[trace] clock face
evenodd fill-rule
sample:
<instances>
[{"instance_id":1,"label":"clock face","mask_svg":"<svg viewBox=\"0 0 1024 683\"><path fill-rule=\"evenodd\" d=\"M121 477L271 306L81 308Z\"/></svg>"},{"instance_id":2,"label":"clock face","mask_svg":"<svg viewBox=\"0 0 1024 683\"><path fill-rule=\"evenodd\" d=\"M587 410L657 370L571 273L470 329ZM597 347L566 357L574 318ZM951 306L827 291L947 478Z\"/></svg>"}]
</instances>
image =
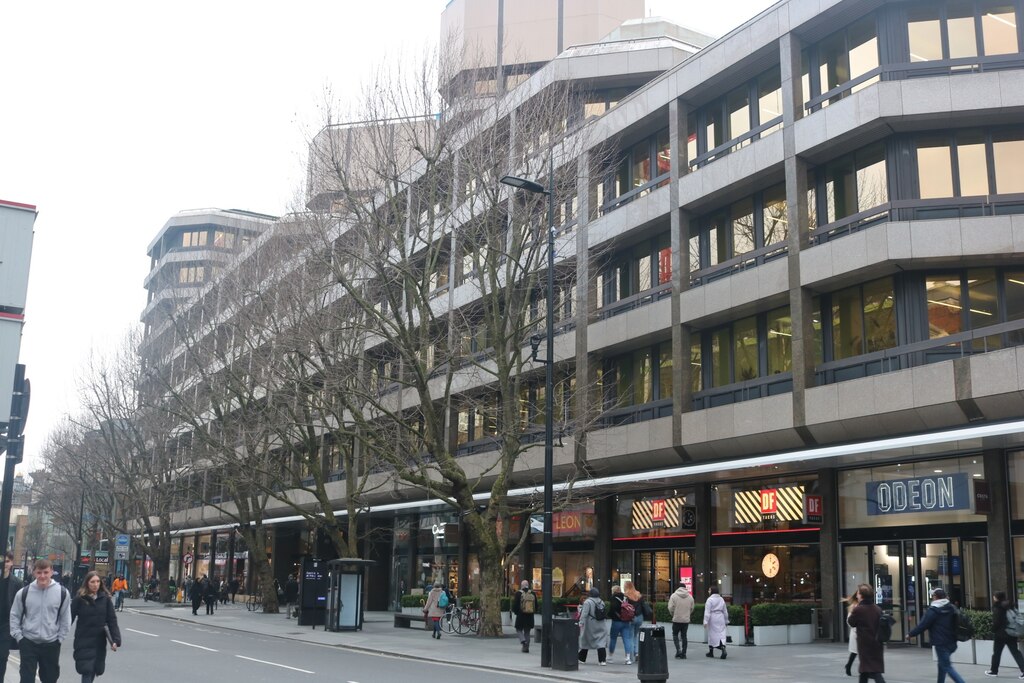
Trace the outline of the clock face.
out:
<instances>
[{"instance_id":1,"label":"clock face","mask_svg":"<svg viewBox=\"0 0 1024 683\"><path fill-rule=\"evenodd\" d=\"M771 578L775 577L778 573L780 568L780 562L778 557L773 553L767 553L762 560L762 570L766 577Z\"/></svg>"}]
</instances>

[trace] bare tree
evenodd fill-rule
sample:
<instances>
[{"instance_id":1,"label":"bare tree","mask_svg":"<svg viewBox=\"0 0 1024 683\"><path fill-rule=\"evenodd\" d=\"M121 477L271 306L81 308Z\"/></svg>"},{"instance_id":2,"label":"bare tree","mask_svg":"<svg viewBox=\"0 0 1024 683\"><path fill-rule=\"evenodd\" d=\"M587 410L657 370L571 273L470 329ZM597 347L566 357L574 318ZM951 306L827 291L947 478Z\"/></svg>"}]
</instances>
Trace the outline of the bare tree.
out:
<instances>
[{"instance_id":1,"label":"bare tree","mask_svg":"<svg viewBox=\"0 0 1024 683\"><path fill-rule=\"evenodd\" d=\"M542 453L537 444L545 418L541 365L531 357L530 346L546 315L540 294L545 275L547 197L509 190L498 182L506 173L529 178L553 189L556 217L558 322L571 319L576 283L574 224L577 205L577 163L602 167L602 152L589 146L578 93L556 81L539 92L517 91L506 97L444 102L438 93L457 80L450 56L426 56L415 72L381 70L365 93L357 126L328 124L311 144L311 187L320 190L312 205L329 209L335 220L328 230L311 225L309 259L318 254L349 304L359 310L362 369L343 398L365 456L403 481L447 502L459 515L479 557L482 582L483 635L501 635L499 600L505 581L503 569L511 553L500 529L509 529L512 519L538 508L535 497L511 498L514 485L539 485ZM574 446L585 425L575 409L578 395L591 389L576 386L570 363L565 363L556 387L557 459L561 480L575 477ZM572 351L556 352L571 360Z\"/></svg>"}]
</instances>

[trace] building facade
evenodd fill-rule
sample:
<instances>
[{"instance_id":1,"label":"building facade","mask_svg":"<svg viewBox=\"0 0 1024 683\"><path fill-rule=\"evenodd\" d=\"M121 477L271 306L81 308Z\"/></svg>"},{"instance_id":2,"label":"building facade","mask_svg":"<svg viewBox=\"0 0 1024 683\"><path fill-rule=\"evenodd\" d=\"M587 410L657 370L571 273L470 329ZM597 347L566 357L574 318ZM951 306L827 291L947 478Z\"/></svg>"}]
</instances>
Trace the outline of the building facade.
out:
<instances>
[{"instance_id":1,"label":"building facade","mask_svg":"<svg viewBox=\"0 0 1024 683\"><path fill-rule=\"evenodd\" d=\"M581 449L557 448L556 465L586 461L588 499L555 515L555 594L630 578L648 595L663 601L679 580L690 581L699 596L713 583L734 604L783 599L835 605L859 583L870 583L896 618L895 639L917 624L931 588L942 586L966 607L984 608L993 590L1012 590L1024 599L1024 349L1024 58L1021 1L783 0L719 40L693 50L669 38L570 47L508 94L525 98L559 79L630 84L590 112L593 138L613 143L618 154L602 173L580 172L573 211L559 213L560 258L581 273L567 325L559 325L559 360L580 382L601 387L591 399L601 416ZM468 594L479 579L479 564L456 517L437 505L382 502L370 508L376 525L393 530L372 552L389 571L371 591L388 608L408 589L443 574ZM283 512L274 558L321 551L314 534L291 528ZM540 584L540 533L507 570L511 587L524 577ZM453 420L453 438L468 455L477 444L474 416ZM841 633L838 609L822 624L824 634ZM210 533L210 526L182 525L183 534ZM627 77L655 71L640 85Z\"/></svg>"}]
</instances>

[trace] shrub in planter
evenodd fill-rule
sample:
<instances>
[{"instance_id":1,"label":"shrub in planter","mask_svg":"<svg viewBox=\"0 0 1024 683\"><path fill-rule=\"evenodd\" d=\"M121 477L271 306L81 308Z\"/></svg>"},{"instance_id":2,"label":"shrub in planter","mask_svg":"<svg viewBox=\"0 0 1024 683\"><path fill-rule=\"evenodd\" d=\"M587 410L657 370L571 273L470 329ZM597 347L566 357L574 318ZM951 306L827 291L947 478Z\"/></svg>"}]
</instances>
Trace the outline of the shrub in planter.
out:
<instances>
[{"instance_id":1,"label":"shrub in planter","mask_svg":"<svg viewBox=\"0 0 1024 683\"><path fill-rule=\"evenodd\" d=\"M458 602L459 606L464 607L479 607L479 597L472 595L465 595L458 598Z\"/></svg>"},{"instance_id":2,"label":"shrub in planter","mask_svg":"<svg viewBox=\"0 0 1024 683\"><path fill-rule=\"evenodd\" d=\"M503 612L509 612L511 608L512 601L512 597L505 596L500 599L500 610Z\"/></svg>"},{"instance_id":3,"label":"shrub in planter","mask_svg":"<svg viewBox=\"0 0 1024 683\"><path fill-rule=\"evenodd\" d=\"M785 625L796 624L811 624L811 613L812 607L808 605L785 603L762 603L751 606L751 621L754 626Z\"/></svg>"},{"instance_id":4,"label":"shrub in planter","mask_svg":"<svg viewBox=\"0 0 1024 683\"><path fill-rule=\"evenodd\" d=\"M974 629L974 640L993 640L993 616L991 611L983 610L972 610L966 609L962 611L969 619Z\"/></svg>"},{"instance_id":5,"label":"shrub in planter","mask_svg":"<svg viewBox=\"0 0 1024 683\"><path fill-rule=\"evenodd\" d=\"M422 608L426 602L426 595L403 595L400 599L400 603L401 607L417 607Z\"/></svg>"}]
</instances>

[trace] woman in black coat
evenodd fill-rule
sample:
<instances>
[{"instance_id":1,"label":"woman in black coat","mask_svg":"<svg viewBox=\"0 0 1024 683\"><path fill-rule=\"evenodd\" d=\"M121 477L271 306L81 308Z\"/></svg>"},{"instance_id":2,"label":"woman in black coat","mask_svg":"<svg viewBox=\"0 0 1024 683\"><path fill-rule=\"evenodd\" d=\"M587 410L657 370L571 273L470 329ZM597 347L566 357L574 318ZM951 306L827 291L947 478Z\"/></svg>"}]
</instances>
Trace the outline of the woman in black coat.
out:
<instances>
[{"instance_id":1,"label":"woman in black coat","mask_svg":"<svg viewBox=\"0 0 1024 683\"><path fill-rule=\"evenodd\" d=\"M884 652L883 645L877 641L877 634L882 613L874 601L874 591L870 586L863 584L858 588L858 603L850 612L847 619L848 625L856 630L856 637L859 659L859 683L866 683L869 678L879 683L884 683Z\"/></svg>"},{"instance_id":2,"label":"woman in black coat","mask_svg":"<svg viewBox=\"0 0 1024 683\"><path fill-rule=\"evenodd\" d=\"M112 641L111 649L115 651L121 644L121 637L118 626L112 598L103 585L98 573L93 570L86 575L81 588L71 604L72 621L77 622L73 644L73 654L77 671L82 677L82 683L91 683L105 671L106 646L108 642L106 628Z\"/></svg>"}]
</instances>

